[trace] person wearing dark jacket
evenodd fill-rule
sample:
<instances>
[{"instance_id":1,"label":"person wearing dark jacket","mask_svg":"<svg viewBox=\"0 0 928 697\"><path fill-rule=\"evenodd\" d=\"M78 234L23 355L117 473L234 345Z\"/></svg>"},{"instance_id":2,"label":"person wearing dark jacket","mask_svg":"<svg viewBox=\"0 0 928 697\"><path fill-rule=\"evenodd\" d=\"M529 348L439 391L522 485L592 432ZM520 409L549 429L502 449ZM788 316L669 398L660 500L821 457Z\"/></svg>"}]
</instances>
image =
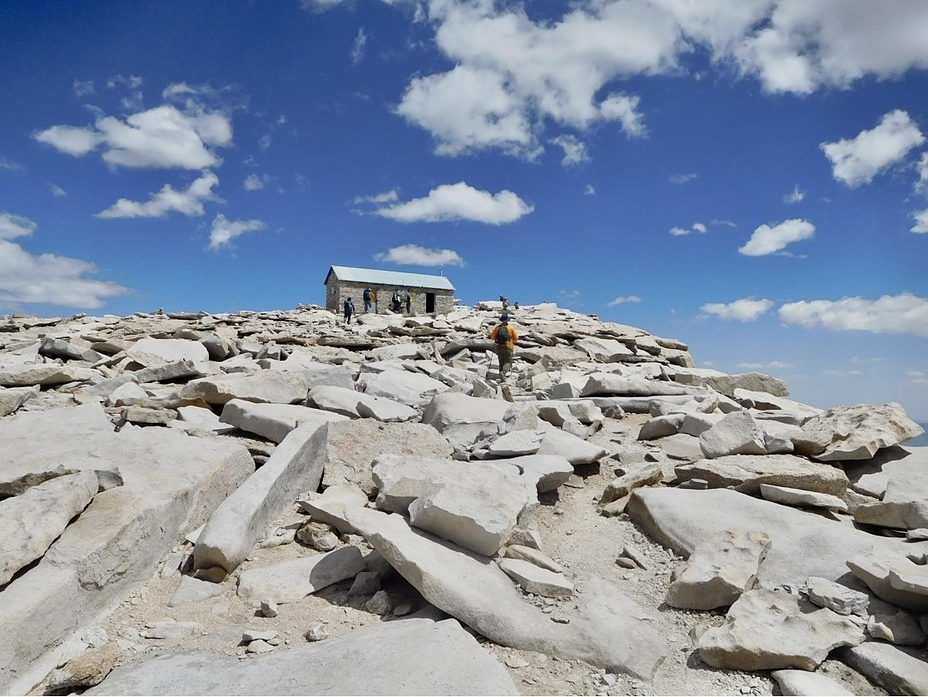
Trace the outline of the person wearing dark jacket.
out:
<instances>
[{"instance_id":1,"label":"person wearing dark jacket","mask_svg":"<svg viewBox=\"0 0 928 697\"><path fill-rule=\"evenodd\" d=\"M346 324L350 324L351 317L354 312L354 307L352 299L349 297L344 303L343 313Z\"/></svg>"}]
</instances>

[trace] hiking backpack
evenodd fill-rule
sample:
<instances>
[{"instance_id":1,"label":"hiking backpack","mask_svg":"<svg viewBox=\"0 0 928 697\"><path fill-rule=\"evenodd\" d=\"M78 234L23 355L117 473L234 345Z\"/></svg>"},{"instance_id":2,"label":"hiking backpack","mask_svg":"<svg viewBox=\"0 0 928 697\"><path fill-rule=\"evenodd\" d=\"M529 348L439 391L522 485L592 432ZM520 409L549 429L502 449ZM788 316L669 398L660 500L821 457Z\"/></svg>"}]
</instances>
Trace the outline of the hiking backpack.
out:
<instances>
[{"instance_id":1,"label":"hiking backpack","mask_svg":"<svg viewBox=\"0 0 928 697\"><path fill-rule=\"evenodd\" d=\"M496 343L499 345L504 345L508 344L510 337L509 328L504 324L500 324L497 331Z\"/></svg>"}]
</instances>

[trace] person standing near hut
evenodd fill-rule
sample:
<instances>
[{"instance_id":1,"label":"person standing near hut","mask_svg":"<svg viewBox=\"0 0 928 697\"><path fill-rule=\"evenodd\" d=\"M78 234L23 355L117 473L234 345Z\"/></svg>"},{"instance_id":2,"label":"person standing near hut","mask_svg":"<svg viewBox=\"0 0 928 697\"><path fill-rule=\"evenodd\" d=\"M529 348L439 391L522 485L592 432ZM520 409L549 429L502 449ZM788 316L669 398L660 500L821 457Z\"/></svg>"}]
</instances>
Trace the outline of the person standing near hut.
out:
<instances>
[{"instance_id":1,"label":"person standing near hut","mask_svg":"<svg viewBox=\"0 0 928 697\"><path fill-rule=\"evenodd\" d=\"M350 324L351 317L354 312L354 307L352 299L349 297L344 303L343 313L344 319L346 324Z\"/></svg>"},{"instance_id":2,"label":"person standing near hut","mask_svg":"<svg viewBox=\"0 0 928 697\"><path fill-rule=\"evenodd\" d=\"M508 314L504 313L500 317L500 324L495 327L490 334L490 338L494 343L495 352L497 353L498 361L499 379L504 382L511 371L515 344L518 339L518 335L515 329L508 324L509 318Z\"/></svg>"}]
</instances>

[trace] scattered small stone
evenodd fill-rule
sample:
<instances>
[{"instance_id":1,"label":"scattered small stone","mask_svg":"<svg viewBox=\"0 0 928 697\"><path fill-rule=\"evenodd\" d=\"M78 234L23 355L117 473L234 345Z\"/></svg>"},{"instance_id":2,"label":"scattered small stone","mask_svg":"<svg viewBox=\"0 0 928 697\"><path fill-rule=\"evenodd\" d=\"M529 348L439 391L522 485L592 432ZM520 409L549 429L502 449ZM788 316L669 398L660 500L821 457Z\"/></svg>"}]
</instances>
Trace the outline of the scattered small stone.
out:
<instances>
[{"instance_id":1,"label":"scattered small stone","mask_svg":"<svg viewBox=\"0 0 928 697\"><path fill-rule=\"evenodd\" d=\"M312 623L304 635L307 641L314 642L323 640L329 638L329 634L322 622Z\"/></svg>"},{"instance_id":2,"label":"scattered small stone","mask_svg":"<svg viewBox=\"0 0 928 697\"><path fill-rule=\"evenodd\" d=\"M249 643L246 648L246 652L252 654L264 654L269 653L275 650L275 647L268 642L261 640L257 640Z\"/></svg>"},{"instance_id":3,"label":"scattered small stone","mask_svg":"<svg viewBox=\"0 0 928 697\"><path fill-rule=\"evenodd\" d=\"M274 618L278 616L279 608L278 604L268 599L262 599L260 606L262 615L267 618Z\"/></svg>"},{"instance_id":4,"label":"scattered small stone","mask_svg":"<svg viewBox=\"0 0 928 697\"><path fill-rule=\"evenodd\" d=\"M391 612L392 608L392 603L388 593L386 591L380 590L365 603L365 609L373 614L382 616Z\"/></svg>"}]
</instances>

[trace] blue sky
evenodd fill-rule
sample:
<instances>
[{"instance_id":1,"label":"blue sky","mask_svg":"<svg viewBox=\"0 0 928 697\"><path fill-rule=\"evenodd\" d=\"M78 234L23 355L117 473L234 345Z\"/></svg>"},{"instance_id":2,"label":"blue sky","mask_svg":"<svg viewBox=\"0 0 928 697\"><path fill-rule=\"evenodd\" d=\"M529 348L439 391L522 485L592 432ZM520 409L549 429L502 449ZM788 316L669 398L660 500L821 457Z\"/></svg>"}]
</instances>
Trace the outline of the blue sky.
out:
<instances>
[{"instance_id":1,"label":"blue sky","mask_svg":"<svg viewBox=\"0 0 928 697\"><path fill-rule=\"evenodd\" d=\"M299 303L324 303L323 277L331 264L446 274L466 304L503 295L526 304L546 301L687 342L698 365L733 373L758 370L787 380L794 398L818 406L899 401L917 420L928 421L928 8L923 0L741 0L611 0L513 3L445 0L64 2L1 0L0 25L0 313L124 315L157 309L219 312L293 308Z\"/></svg>"}]
</instances>

